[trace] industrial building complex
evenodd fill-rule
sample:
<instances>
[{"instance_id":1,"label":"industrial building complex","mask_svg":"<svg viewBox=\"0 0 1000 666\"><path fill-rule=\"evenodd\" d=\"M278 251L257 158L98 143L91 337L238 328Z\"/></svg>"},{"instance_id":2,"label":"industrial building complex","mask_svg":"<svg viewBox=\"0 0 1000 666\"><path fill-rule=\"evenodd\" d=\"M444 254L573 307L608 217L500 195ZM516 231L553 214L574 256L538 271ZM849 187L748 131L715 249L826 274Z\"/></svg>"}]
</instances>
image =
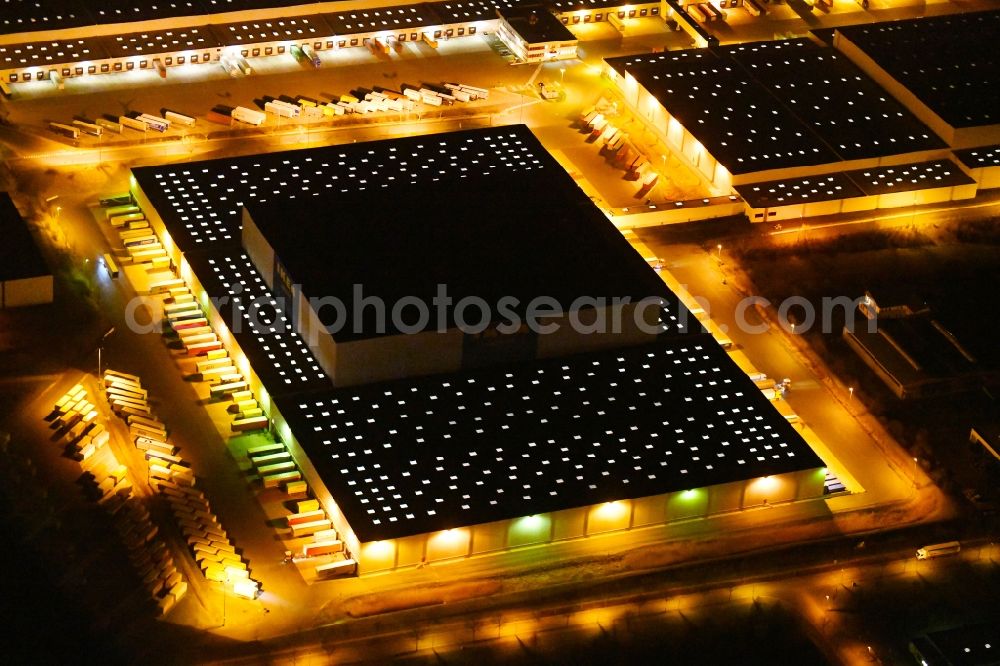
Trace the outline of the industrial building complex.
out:
<instances>
[{"instance_id":1,"label":"industrial building complex","mask_svg":"<svg viewBox=\"0 0 1000 666\"><path fill-rule=\"evenodd\" d=\"M575 3L510 0L478 0L399 4L388 2L379 7L360 1L307 3L294 2L188 2L154 6L137 3L127 11L109 13L88 3L61 3L76 9L61 12L45 3L14 2L0 9L7 16L0 23L0 80L8 84L147 70L166 76L170 69L218 63L226 57L291 57L293 47L307 46L319 52L354 47L386 49L394 43L425 42L433 47L439 41L495 32L521 61L529 62L576 57L577 38L563 26L608 20L612 15L618 19L661 16L660 1L629 4L614 0Z\"/></svg>"},{"instance_id":2,"label":"industrial building complex","mask_svg":"<svg viewBox=\"0 0 1000 666\"><path fill-rule=\"evenodd\" d=\"M766 504L824 495L825 464L588 200L525 126L510 126L133 170L133 194L186 280L215 330L268 416L267 424L286 446L361 572L375 571ZM509 334L463 328L456 307L442 309L440 333L427 321L412 330L378 329L375 316L346 317L347 331L326 331L332 322L310 299L327 295L344 300L346 313L356 312L349 287L357 282L389 302L409 296L430 300L438 283L454 288L455 303L466 297L530 299L550 295L562 313L546 320L563 326L548 335L521 327ZM653 298L647 314L626 306L623 329L607 334L575 331L569 320L596 322L600 307L571 305L579 297ZM507 211L491 193L524 191L523 201ZM388 191L414 215L391 215L381 205ZM571 248L555 241L569 232L576 238Z\"/></svg>"},{"instance_id":3,"label":"industrial building complex","mask_svg":"<svg viewBox=\"0 0 1000 666\"><path fill-rule=\"evenodd\" d=\"M995 85L997 63L992 60L972 66L964 55L971 49L981 53L1000 12L985 12L835 29L831 46L813 38L758 42L607 59L606 71L629 105L666 146L677 152L722 194L735 190L744 200L747 217L755 222L969 199L981 188L994 187L1000 107ZM933 67L921 64L929 48L936 54ZM969 103L955 104L955 88Z\"/></svg>"}]
</instances>

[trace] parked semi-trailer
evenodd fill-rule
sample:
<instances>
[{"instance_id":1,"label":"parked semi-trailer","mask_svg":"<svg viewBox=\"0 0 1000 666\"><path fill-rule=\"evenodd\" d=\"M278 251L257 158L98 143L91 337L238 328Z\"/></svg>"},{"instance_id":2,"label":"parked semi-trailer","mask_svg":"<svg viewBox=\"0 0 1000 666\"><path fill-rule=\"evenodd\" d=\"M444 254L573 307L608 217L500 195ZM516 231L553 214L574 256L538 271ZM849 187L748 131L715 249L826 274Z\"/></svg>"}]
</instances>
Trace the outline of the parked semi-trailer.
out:
<instances>
[{"instance_id":1,"label":"parked semi-trailer","mask_svg":"<svg viewBox=\"0 0 1000 666\"><path fill-rule=\"evenodd\" d=\"M321 60L317 54L310 45L304 43L301 47L303 55L307 58L314 68L319 68L321 65Z\"/></svg>"},{"instance_id":2,"label":"parked semi-trailer","mask_svg":"<svg viewBox=\"0 0 1000 666\"><path fill-rule=\"evenodd\" d=\"M128 213L122 213L113 215L108 218L108 220L113 227L122 227L129 223L146 219L143 212L130 212Z\"/></svg>"},{"instance_id":3,"label":"parked semi-trailer","mask_svg":"<svg viewBox=\"0 0 1000 666\"><path fill-rule=\"evenodd\" d=\"M465 84L461 84L461 89L468 92L475 94L476 97L480 99L488 99L489 93L487 89L471 86Z\"/></svg>"},{"instance_id":4,"label":"parked semi-trailer","mask_svg":"<svg viewBox=\"0 0 1000 666\"><path fill-rule=\"evenodd\" d=\"M102 128L115 133L121 134L123 130L123 125L119 122L114 122L104 118L97 118L95 122Z\"/></svg>"},{"instance_id":5,"label":"parked semi-trailer","mask_svg":"<svg viewBox=\"0 0 1000 666\"><path fill-rule=\"evenodd\" d=\"M131 205L122 205L109 208L105 211L106 221L110 221L112 217L119 215L140 212L140 210L137 206L129 204Z\"/></svg>"},{"instance_id":6,"label":"parked semi-trailer","mask_svg":"<svg viewBox=\"0 0 1000 666\"><path fill-rule=\"evenodd\" d=\"M463 90L459 87L451 84L445 84L445 87L449 90L449 94L455 97L458 101L465 102L471 101L474 97L468 92Z\"/></svg>"},{"instance_id":7,"label":"parked semi-trailer","mask_svg":"<svg viewBox=\"0 0 1000 666\"><path fill-rule=\"evenodd\" d=\"M237 106L232 110L231 115L232 119L249 124L257 126L261 125L266 119L266 115L264 112Z\"/></svg>"},{"instance_id":8,"label":"parked semi-trailer","mask_svg":"<svg viewBox=\"0 0 1000 666\"><path fill-rule=\"evenodd\" d=\"M122 125L124 127L145 133L148 129L148 125L143 122L127 116L120 116L119 121Z\"/></svg>"},{"instance_id":9,"label":"parked semi-trailer","mask_svg":"<svg viewBox=\"0 0 1000 666\"><path fill-rule=\"evenodd\" d=\"M72 125L80 129L81 132L94 136L101 136L103 133L103 129L98 125L79 119L73 119Z\"/></svg>"},{"instance_id":10,"label":"parked semi-trailer","mask_svg":"<svg viewBox=\"0 0 1000 666\"><path fill-rule=\"evenodd\" d=\"M111 279L119 277L119 269L117 263L111 254L105 253L103 256L104 265Z\"/></svg>"},{"instance_id":11,"label":"parked semi-trailer","mask_svg":"<svg viewBox=\"0 0 1000 666\"><path fill-rule=\"evenodd\" d=\"M134 247L156 243L158 242L156 235L147 235L126 239L123 243L126 248Z\"/></svg>"},{"instance_id":12,"label":"parked semi-trailer","mask_svg":"<svg viewBox=\"0 0 1000 666\"><path fill-rule=\"evenodd\" d=\"M168 121L176 123L180 125L189 126L194 126L196 123L196 119L191 116L167 109L161 109L161 112L164 118Z\"/></svg>"},{"instance_id":13,"label":"parked semi-trailer","mask_svg":"<svg viewBox=\"0 0 1000 666\"><path fill-rule=\"evenodd\" d=\"M278 100L265 102L264 108L265 112L269 112L282 117L294 118L300 115L301 111L300 107L289 105Z\"/></svg>"},{"instance_id":14,"label":"parked semi-trailer","mask_svg":"<svg viewBox=\"0 0 1000 666\"><path fill-rule=\"evenodd\" d=\"M80 130L75 127L59 123L49 123L49 129L58 134L75 139L79 138Z\"/></svg>"},{"instance_id":15,"label":"parked semi-trailer","mask_svg":"<svg viewBox=\"0 0 1000 666\"><path fill-rule=\"evenodd\" d=\"M233 120L228 109L223 109L220 107L215 107L206 114L206 119L211 122L231 126Z\"/></svg>"},{"instance_id":16,"label":"parked semi-trailer","mask_svg":"<svg viewBox=\"0 0 1000 666\"><path fill-rule=\"evenodd\" d=\"M231 59L227 57L222 57L219 62L221 67L233 78L239 77L241 75L241 71Z\"/></svg>"},{"instance_id":17,"label":"parked semi-trailer","mask_svg":"<svg viewBox=\"0 0 1000 666\"><path fill-rule=\"evenodd\" d=\"M143 113L138 115L135 119L146 124L150 128L160 132L164 132L169 129L170 121L150 114Z\"/></svg>"}]
</instances>

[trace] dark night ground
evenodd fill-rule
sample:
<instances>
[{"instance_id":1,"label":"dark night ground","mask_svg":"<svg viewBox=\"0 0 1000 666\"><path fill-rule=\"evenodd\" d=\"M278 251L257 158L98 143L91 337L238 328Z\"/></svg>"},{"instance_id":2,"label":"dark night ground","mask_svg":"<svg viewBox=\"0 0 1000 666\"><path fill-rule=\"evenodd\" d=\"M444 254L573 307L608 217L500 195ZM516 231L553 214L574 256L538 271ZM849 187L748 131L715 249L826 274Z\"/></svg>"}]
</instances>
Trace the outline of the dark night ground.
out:
<instances>
[{"instance_id":1,"label":"dark night ground","mask_svg":"<svg viewBox=\"0 0 1000 666\"><path fill-rule=\"evenodd\" d=\"M0 616L4 617L0 635L0 660L7 664L66 664L89 663L115 664L124 662L104 636L90 630L88 614L81 607L52 584L51 575L30 545L25 545L21 530L8 521L6 515L0 515L0 533L5 535L4 546L0 551Z\"/></svg>"},{"instance_id":2,"label":"dark night ground","mask_svg":"<svg viewBox=\"0 0 1000 666\"><path fill-rule=\"evenodd\" d=\"M932 312L986 368L1000 368L1000 347L996 343L996 314L1000 308L1000 219L919 229L909 228L861 233L774 248L747 248L740 253L740 262L752 279L755 292L775 302L792 295L804 296L817 306L823 296L858 298L869 288L878 296L880 286L929 305ZM978 393L901 403L850 349L840 336L844 321L839 308L830 334L812 330L804 337L844 384L857 387L855 395L910 450L945 488L960 495L963 488L975 487L984 495L997 490L1000 466L973 460L975 452L966 444L972 424L1000 418L1000 406ZM864 321L859 312L856 321Z\"/></svg>"},{"instance_id":3,"label":"dark night ground","mask_svg":"<svg viewBox=\"0 0 1000 666\"><path fill-rule=\"evenodd\" d=\"M741 664L747 666L774 666L780 664L794 664L798 666L820 666L830 663L802 632L795 619L774 602L758 602L752 605L724 606L709 612L699 611L688 618L677 612L651 618L622 619L597 634L589 630L582 636L575 632L547 637L540 640L525 638L520 642L488 647L442 651L431 657L401 659L401 663L418 664L453 663L486 666L509 663L536 664L643 664L692 665Z\"/></svg>"}]
</instances>

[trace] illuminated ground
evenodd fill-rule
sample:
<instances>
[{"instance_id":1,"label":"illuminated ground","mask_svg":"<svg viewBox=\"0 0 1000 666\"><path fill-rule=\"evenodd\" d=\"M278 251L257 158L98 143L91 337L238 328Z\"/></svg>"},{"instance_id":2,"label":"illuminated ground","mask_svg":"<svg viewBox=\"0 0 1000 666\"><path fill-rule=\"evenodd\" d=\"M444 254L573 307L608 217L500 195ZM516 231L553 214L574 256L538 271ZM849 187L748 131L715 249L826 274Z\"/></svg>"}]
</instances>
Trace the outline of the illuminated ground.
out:
<instances>
[{"instance_id":1,"label":"illuminated ground","mask_svg":"<svg viewBox=\"0 0 1000 666\"><path fill-rule=\"evenodd\" d=\"M44 196L60 193L62 211L43 218L57 245L73 253L73 271L95 286L106 319L120 326L105 348L105 360L139 371L150 385L201 476L217 512L264 581L266 594L257 602L240 602L203 580L165 623L128 622L129 613L110 614L128 643L149 660L181 644L196 653L219 637L247 641L309 628L323 621L338 620L351 629L331 629L303 653L324 662L343 637L338 631L379 632L368 623L350 624L347 610L371 608L370 594L406 599L388 591L418 587L432 589L446 581L503 579L503 592L525 594L523 614L530 616L542 591L555 583L579 585L582 581L722 555L912 520L919 514L932 515L941 508L932 492L920 492L920 500L903 508L853 519L842 513L830 522L828 510L858 508L915 495L905 460L891 473L866 448L866 436L826 389L822 388L800 357L771 336L737 342L770 376L794 378L789 401L820 433L837 442L848 431L844 459L869 491L855 500L839 497L826 507L797 505L727 516L509 554L499 559L477 559L369 579L332 582L306 588L295 569L280 563L285 545L269 523L276 509L273 497L254 502L255 492L229 451L244 445L242 440L225 441L230 421L219 404L204 408L207 388L183 381L187 366L174 364L157 336L130 336L121 325L124 290L94 267L92 260L107 249L107 241L83 205L105 194L126 189L125 172L118 163L144 163L251 152L318 141L346 141L424 130L418 125L311 134L304 132L252 142L187 143L170 150L151 145L84 153L84 164L63 174L44 174L49 164L77 160L49 153L65 147L46 139L23 139L4 128L2 136L25 158L11 162L22 175L21 192L39 203ZM372 84L396 70L398 81L408 75L460 79L479 85L505 84L512 108L520 103L516 91L530 79L532 69L507 66L479 47L473 53L392 62L392 66L359 62L356 69L278 74L241 80L223 78L177 87L175 78L141 90L122 78L102 91L46 97L4 105L10 111L33 119L115 111L127 106L149 110L183 101L200 107L267 94L310 94L335 86ZM566 86L573 95L564 103L544 105L540 101L504 112L502 123L525 119L552 150L562 150L608 202L627 201L632 194L613 171L602 181L601 166L568 123L576 111L600 96L584 68L573 66L565 74ZM25 397L26 410L12 418L6 413L4 427L35 443L41 409L82 375L78 368L62 375L4 382ZM865 658L860 625L842 613L829 620L810 614L829 589L850 580L841 572L839 580L808 587L809 599L797 607L830 640L843 644L853 660ZM725 304L732 298L703 249L653 246L676 267L678 277ZM396 618L407 621L393 642L380 639L375 644L426 651L463 644L475 638L450 626L441 630L449 635L413 630L417 615L439 617L427 609ZM686 37L652 30L619 43L614 39L584 45L585 60L594 63L600 54L685 43ZM777 32L804 29L793 6L774 7L770 21L732 21L740 36L770 37ZM889 565L857 570L860 582L905 569L908 582L918 580L912 564L912 546L934 536L924 532L909 537ZM36 446L31 449L48 476L73 491L70 462L57 457L52 447ZM853 3L837 1L838 12L827 18L809 18L808 25L869 20ZM575 616L566 612L595 636L603 626L622 626L622 617ZM502 620L496 630L511 648L534 633L527 625L504 631ZM681 602L667 587L656 610L680 614ZM757 593L736 581L727 593L748 601ZM488 593L511 598L477 582L454 594ZM82 351L69 362L89 370L97 358ZM953 11L951 3L932 3L918 12ZM932 563L919 572L950 572L948 563ZM614 593L600 589L591 602L601 607ZM347 658L371 659L375 652L364 646ZM842 562L858 556L849 546L836 554ZM914 12L906 9L876 12L881 17ZM979 562L996 560L995 552L979 552ZM559 72L548 66L542 73L554 82ZM41 366L29 362L18 366L36 374ZM973 575L969 589L989 587ZM713 606L719 599L708 597L691 602ZM451 607L469 612L482 601L456 606ZM786 592L800 586L795 579L781 585ZM697 572L672 584L710 575ZM916 611L905 616L916 626L920 621ZM457 127L458 119L437 124L441 127ZM572 566L556 566L576 558L584 561ZM55 558L55 568L63 570L65 558ZM286 642L266 646L280 652ZM483 628L493 620L479 616Z\"/></svg>"}]
</instances>

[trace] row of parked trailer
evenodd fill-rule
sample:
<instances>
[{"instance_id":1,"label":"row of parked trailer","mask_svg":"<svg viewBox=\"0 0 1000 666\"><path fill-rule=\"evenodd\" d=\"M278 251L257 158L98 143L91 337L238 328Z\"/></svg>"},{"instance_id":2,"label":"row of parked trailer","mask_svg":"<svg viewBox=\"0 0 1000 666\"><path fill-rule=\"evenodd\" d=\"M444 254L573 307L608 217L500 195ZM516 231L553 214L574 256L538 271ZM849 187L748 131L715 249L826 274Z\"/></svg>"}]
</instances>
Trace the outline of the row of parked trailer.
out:
<instances>
[{"instance_id":1,"label":"row of parked trailer","mask_svg":"<svg viewBox=\"0 0 1000 666\"><path fill-rule=\"evenodd\" d=\"M148 393L137 376L109 369L103 377L108 401L114 411L126 421L136 448L142 451L148 466L148 476L151 484L168 501L175 519L182 531L192 555L207 579L222 582L233 582L239 594L252 598L256 596L258 584L250 578L248 565L237 552L234 545L220 524L203 493L195 487L196 481L191 464L180 456L180 449L169 442L167 426L155 416L149 406Z\"/></svg>"},{"instance_id":2,"label":"row of parked trailer","mask_svg":"<svg viewBox=\"0 0 1000 666\"><path fill-rule=\"evenodd\" d=\"M82 462L92 457L108 442L109 436L105 427L98 422L99 415L95 406L90 402L83 386L78 384L57 401L49 420L52 428L56 429L60 440L65 440L67 454L75 460Z\"/></svg>"},{"instance_id":3,"label":"row of parked trailer","mask_svg":"<svg viewBox=\"0 0 1000 666\"><path fill-rule=\"evenodd\" d=\"M149 292L163 296L162 312L165 320L181 342L186 353L215 363L228 356L186 283L176 276L165 250L140 209L128 205L106 208L106 220L119 234L133 264L146 266ZM178 493L194 498L187 502L205 502L203 494L195 488L195 478L190 465L178 456L179 450L167 441L167 427L154 417L145 400L146 394L136 377L112 380L117 384L132 382L132 387L108 387L109 401L120 406L138 448L142 449L150 467L149 476L170 501L178 520L191 520L179 505ZM241 594L255 595L256 583L250 579L246 564L242 565L246 576L228 569L241 567L233 559L239 560L231 543L215 543L226 536L220 525L199 514L200 528L181 523L196 559L209 579L234 581ZM213 395L224 395L247 389L247 385L234 366L227 363L218 373L219 386L212 386ZM267 420L259 413L239 414L233 428L267 427ZM129 405L117 392L129 389L137 394ZM203 536L206 531L213 537Z\"/></svg>"},{"instance_id":4,"label":"row of parked trailer","mask_svg":"<svg viewBox=\"0 0 1000 666\"><path fill-rule=\"evenodd\" d=\"M110 513L116 530L127 548L130 562L141 579L150 599L155 603L158 616L166 613L186 594L187 584L179 571L145 504L133 495L133 487L128 478L128 467L120 464L107 445L110 433L105 424L99 423L100 416L82 384L77 384L57 401L53 413L53 422L69 440L67 451L85 468L81 478L85 492Z\"/></svg>"},{"instance_id":5,"label":"row of parked trailer","mask_svg":"<svg viewBox=\"0 0 1000 666\"><path fill-rule=\"evenodd\" d=\"M418 104L433 106L442 106L488 98L489 93L487 89L457 83L431 84L426 83L419 85L402 84L400 91L378 86L371 89L359 88L325 101L305 96L292 97L288 96L271 97L266 95L263 99L264 112L283 118L312 118L316 119L353 114L362 114L378 112L389 112L404 113L416 110ZM252 124L261 124L265 119L254 115Z\"/></svg>"},{"instance_id":6,"label":"row of parked trailer","mask_svg":"<svg viewBox=\"0 0 1000 666\"><path fill-rule=\"evenodd\" d=\"M233 416L231 430L236 433L269 428L269 420L227 351L220 346L200 353L195 362L194 379L211 383L210 394L213 398L227 398L231 400L226 411ZM331 522L316 500L302 500L312 513L306 514L313 520L305 521L301 515L289 522L294 538L313 536L313 542L302 552L311 557L332 556L333 560L317 566L317 575L325 578L356 573L356 562L345 553ZM188 352L196 345L214 344L217 339L203 311L186 287L175 287L164 293L163 310L169 328ZM309 489L297 464L283 444L273 443L249 449L248 454L252 469L265 489L282 489L287 496L307 496ZM211 543L197 550L207 558L205 548L218 545ZM210 577L219 573L210 571L205 574Z\"/></svg>"},{"instance_id":7,"label":"row of parked trailer","mask_svg":"<svg viewBox=\"0 0 1000 666\"><path fill-rule=\"evenodd\" d=\"M259 127L266 121L268 112L282 118L322 118L356 113L389 112L403 113L415 110L417 104L438 107L489 98L488 89L457 83L445 82L441 84L403 85L399 91L380 87L372 89L360 88L326 102L303 96L263 97L263 111L241 106L231 107L218 105L207 113L207 120L230 126L234 121ZM150 131L165 133L173 126L194 127L197 122L196 117L168 109L161 109L161 115L136 112L115 117L107 116L94 119L78 116L69 123L49 122L49 131L73 139L79 139L81 134L100 137L106 132L120 135L129 130L144 133Z\"/></svg>"},{"instance_id":8,"label":"row of parked trailer","mask_svg":"<svg viewBox=\"0 0 1000 666\"><path fill-rule=\"evenodd\" d=\"M168 288L173 282L174 276L171 269L171 263L166 250L160 241L141 208L135 205L109 206L105 211L105 219L117 233L122 244L125 257L118 259L108 253L104 257L104 265L111 277L118 277L118 261L127 261L134 265L144 267L151 288Z\"/></svg>"},{"instance_id":9,"label":"row of parked trailer","mask_svg":"<svg viewBox=\"0 0 1000 666\"><path fill-rule=\"evenodd\" d=\"M343 575L353 575L357 570L357 564L345 547L331 520L316 498L300 499L294 503L295 512L285 517L288 530L285 536L285 542L291 541L290 547L302 558L323 558L326 560L314 568L318 578L330 578ZM252 469L261 480L265 489L274 488L280 483L289 495L304 494L308 493L306 482L302 480L293 458L282 443L276 442L247 449L247 455Z\"/></svg>"},{"instance_id":10,"label":"row of parked trailer","mask_svg":"<svg viewBox=\"0 0 1000 666\"><path fill-rule=\"evenodd\" d=\"M139 258L151 272L150 293L161 295L165 334L175 338L186 355L195 357L195 379L211 383L209 390L212 398L232 400L226 411L233 415L232 432L241 432L269 428L269 422L248 384L211 326L205 313L184 281L176 277L172 269L158 275L151 262L159 259L160 242L137 206L122 205L106 208L106 219L121 234L142 233L146 236L125 236L126 249L149 246L158 252L154 259ZM123 397L116 397L118 407L128 416L130 428L145 429L141 440L135 440L151 462L150 475L154 483L168 498L196 558L208 578L215 580L233 580L244 593L257 584L230 568L234 551L217 540L226 534L210 520L204 496L194 488L194 477L186 472L189 467L167 441L167 428L150 413L134 414L125 410L143 407L137 399L133 405L122 402ZM356 573L357 564L344 549L331 522L315 500L307 500L299 514L308 509L315 520L303 521L301 515L289 524L295 538L311 536L312 542L303 547L303 554L310 557L329 556L332 560L316 567L317 576L325 578ZM308 496L309 489L295 461L282 444L274 443L248 450L251 465L265 489L281 488L288 496ZM112 395L112 384L133 382L133 391L143 391L137 378L113 372L107 382ZM115 395L126 387L114 386ZM143 239L139 245L129 245L137 239Z\"/></svg>"},{"instance_id":11,"label":"row of parked trailer","mask_svg":"<svg viewBox=\"0 0 1000 666\"><path fill-rule=\"evenodd\" d=\"M49 129L53 132L69 138L77 139L83 134L100 138L105 132L122 135L126 129L144 133L151 130L156 132L163 133L170 129L173 124L186 127L194 127L197 121L195 117L168 109L161 109L161 115L134 112L127 115L98 117L94 120L83 116L77 116L69 123L49 122Z\"/></svg>"},{"instance_id":12,"label":"row of parked trailer","mask_svg":"<svg viewBox=\"0 0 1000 666\"><path fill-rule=\"evenodd\" d=\"M602 152L615 163L626 170L628 179L638 181L640 185L640 194L644 194L653 188L658 180L659 175L653 168L646 156L631 144L628 133L616 126L609 118L614 116L614 108L607 105L602 101L597 104L584 110L580 117L580 124L589 135L589 140L600 144Z\"/></svg>"}]
</instances>

